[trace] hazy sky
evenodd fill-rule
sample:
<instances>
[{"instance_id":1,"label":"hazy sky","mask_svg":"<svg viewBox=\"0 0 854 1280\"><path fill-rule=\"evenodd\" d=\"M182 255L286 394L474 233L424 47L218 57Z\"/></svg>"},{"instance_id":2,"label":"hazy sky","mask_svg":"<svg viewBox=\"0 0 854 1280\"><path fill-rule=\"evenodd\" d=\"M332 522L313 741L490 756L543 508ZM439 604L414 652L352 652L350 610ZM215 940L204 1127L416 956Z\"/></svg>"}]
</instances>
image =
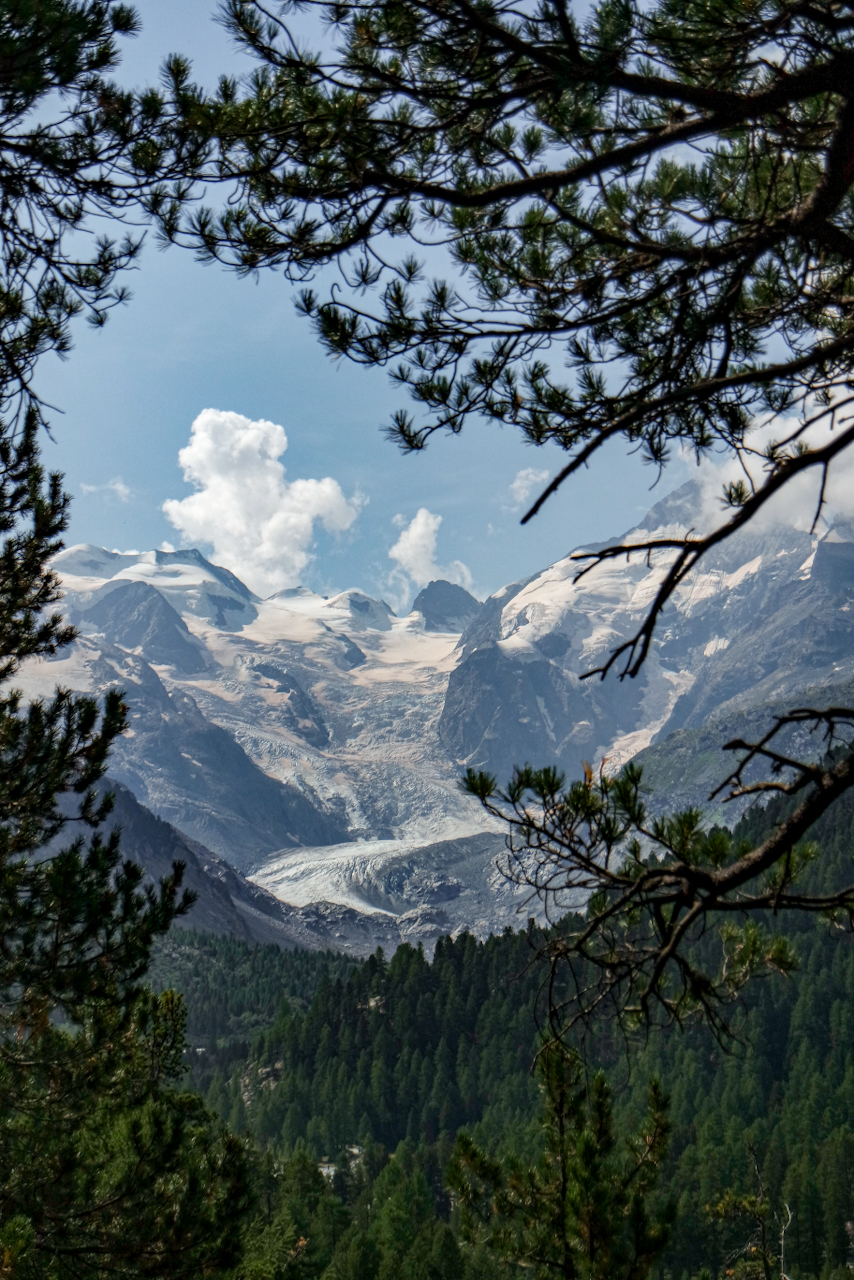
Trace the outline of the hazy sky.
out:
<instances>
[{"instance_id":1,"label":"hazy sky","mask_svg":"<svg viewBox=\"0 0 854 1280\"><path fill-rule=\"evenodd\" d=\"M556 448L531 449L509 430L474 425L457 438L435 438L424 454L403 456L380 434L393 409L409 403L381 372L329 361L294 308L295 288L280 275L266 274L256 283L195 262L189 253L173 248L161 253L151 241L129 281L134 297L98 333L78 324L74 351L65 363L52 357L39 367L39 390L59 410L51 416L56 442L45 447L47 465L63 469L75 500L68 543L86 541L121 549L195 545L264 593L298 580L326 594L355 585L402 608L428 577L451 576L482 596L546 565L580 543L623 532L686 473L680 469L650 493L654 472L614 449L554 498L529 526L519 527L520 508L538 479L557 471L562 456ZM233 72L241 66L224 33L212 20L210 0L140 0L144 34L126 45L119 79L138 85L155 80L165 54L179 50L193 59L196 78L211 86L220 70Z\"/></svg>"}]
</instances>

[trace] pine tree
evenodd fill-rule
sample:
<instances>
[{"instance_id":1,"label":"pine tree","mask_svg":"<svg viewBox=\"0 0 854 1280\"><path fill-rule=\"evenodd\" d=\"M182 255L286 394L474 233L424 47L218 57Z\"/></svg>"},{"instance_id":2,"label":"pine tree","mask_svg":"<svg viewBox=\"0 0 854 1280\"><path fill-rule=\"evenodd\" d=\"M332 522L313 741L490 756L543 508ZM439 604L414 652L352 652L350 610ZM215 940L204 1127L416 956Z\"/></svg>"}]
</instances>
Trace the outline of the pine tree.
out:
<instances>
[{"instance_id":1,"label":"pine tree","mask_svg":"<svg viewBox=\"0 0 854 1280\"><path fill-rule=\"evenodd\" d=\"M587 1091L580 1061L553 1043L543 1049L540 1060L544 1107L542 1156L533 1166L513 1158L495 1159L480 1150L466 1133L459 1136L449 1169L447 1182L462 1210L464 1233L471 1242L483 1242L498 1261L517 1266L537 1280L640 1280L648 1274L667 1242L670 1212L653 1213L649 1202L666 1149L668 1130L665 1101L657 1084L651 1088L646 1126L620 1149L616 1135L610 1091L603 1075L596 1074Z\"/></svg>"},{"instance_id":2,"label":"pine tree","mask_svg":"<svg viewBox=\"0 0 854 1280\"><path fill-rule=\"evenodd\" d=\"M298 303L330 355L388 369L417 407L395 413L388 432L407 452L422 449L436 433L457 434L478 417L513 428L531 445L558 444L567 458L524 519L603 450L619 442L663 470L680 448L701 459L716 450L738 461L740 479L722 487L723 516L706 527L581 554L579 575L618 557L646 557L656 573L651 602L638 627L590 675L638 676L650 651L661 612L708 552L745 527L789 484L810 474L820 485L815 518L823 509L827 477L842 452L853 447L851 372L854 367L854 95L854 16L839 0L761 0L738 6L719 0L607 0L589 9L560 0L289 0L272 7L257 0L226 0L224 19L257 72L241 82L225 76L213 96L189 86L187 63L172 62L173 102L209 181L229 194L220 207L198 207L183 220L180 200L150 203L164 235L246 275L270 267L303 284L329 263L341 268L329 293L305 286ZM507 870L554 905L553 889L568 890L563 902L605 902L583 933L602 972L617 974L616 987L592 992L597 1010L613 999L649 1019L661 994L668 1019L698 1009L712 1019L727 994L712 974L682 967L692 937L710 929L706 909L761 911L767 904L854 914L854 886L845 879L821 904L790 891L802 862L792 851L813 822L854 782L854 754L845 749L825 771L808 759L783 761L777 735L795 724L850 744L854 708L814 706L781 717L764 738L744 743L723 788L738 796L777 788L803 801L764 849L695 864L688 815L681 814L634 879L657 890L648 897L603 871L613 845L578 848L573 826L555 831L528 825L547 792L562 810L571 797L542 770L514 778L502 800L529 787L534 795L515 831L522 857ZM746 979L757 966L785 967L788 957L751 928L729 936L724 972ZM316 53L290 16L303 8L318 14ZM478 778L470 789L500 810L493 779ZM529 849L547 854L526 883ZM673 1000L661 989L671 975L681 989ZM641 943L630 937L637 914Z\"/></svg>"},{"instance_id":3,"label":"pine tree","mask_svg":"<svg viewBox=\"0 0 854 1280\"><path fill-rule=\"evenodd\" d=\"M22 661L56 656L75 636L56 610L60 584L49 566L67 523L68 503L59 475L44 476L37 441L44 419L33 379L41 355L70 349L70 322L82 312L98 326L127 295L118 278L139 252L139 236L91 234L93 217L116 227L170 174L175 152L159 94L127 94L108 78L118 59L117 35L132 35L139 25L133 9L114 0L4 0L0 14L0 505L0 1269L22 1277L187 1275L234 1261L240 1246L235 1226L246 1204L247 1186L241 1145L214 1124L198 1099L173 1087L183 1075L185 1009L171 992L155 997L143 986L153 943L193 901L181 891L181 864L157 888L144 884L142 870L121 857L119 836L100 834L111 798L96 791L112 743L125 726L125 705L118 691L108 695L101 713L93 700L59 689L51 699L25 703L13 683Z\"/></svg>"},{"instance_id":4,"label":"pine tree","mask_svg":"<svg viewBox=\"0 0 854 1280\"><path fill-rule=\"evenodd\" d=\"M4 0L0 8L0 224L0 415L24 411L36 402L32 379L37 360L48 350L64 354L71 346L70 322L81 313L94 325L103 325L110 310L129 296L119 277L138 258L142 236L121 227L126 218L136 218L164 181L173 179L172 196L181 205L183 186L179 175L194 171L193 147L175 132L159 92L132 93L110 78L120 59L117 38L133 36L140 27L134 8L117 0Z\"/></svg>"},{"instance_id":5,"label":"pine tree","mask_svg":"<svg viewBox=\"0 0 854 1280\"><path fill-rule=\"evenodd\" d=\"M256 0L226 0L223 16L241 49L257 61L257 73L241 82L226 77L211 97L187 87L185 66L173 63L177 102L188 127L214 144L207 175L228 185L228 205L199 209L183 224L175 207L163 208L163 231L247 275L267 265L304 281L318 266L338 261L345 269L327 298L306 289L301 303L327 350L364 364L390 366L425 418L397 413L391 430L405 449L420 449L435 432L458 432L477 415L513 426L536 446L554 440L570 457L535 506L616 437L665 466L674 440L702 455L717 446L751 461L751 418L799 409L838 421L854 347L852 299L846 290L854 261L852 15L838 0L757 0L746 8L714 0L607 0L589 12L564 0L353 0L289 0L273 7ZM797 474L830 463L854 438L848 421L829 446L807 455L786 432L755 461L768 466L758 494L736 483L726 493L742 523ZM424 246L432 242L451 249L444 279L428 277ZM309 38L289 21L294 10L311 10L320 19ZM670 595L697 556L694 544L666 589Z\"/></svg>"}]
</instances>

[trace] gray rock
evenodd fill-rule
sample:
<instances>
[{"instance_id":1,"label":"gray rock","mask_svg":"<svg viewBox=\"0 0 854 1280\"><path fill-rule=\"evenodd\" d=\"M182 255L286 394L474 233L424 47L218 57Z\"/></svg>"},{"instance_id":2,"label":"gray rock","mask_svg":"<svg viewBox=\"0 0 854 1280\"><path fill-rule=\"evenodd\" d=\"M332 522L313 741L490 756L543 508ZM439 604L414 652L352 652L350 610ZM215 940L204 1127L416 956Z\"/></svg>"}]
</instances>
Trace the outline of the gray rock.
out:
<instances>
[{"instance_id":1,"label":"gray rock","mask_svg":"<svg viewBox=\"0 0 854 1280\"><path fill-rule=\"evenodd\" d=\"M711 795L735 767L739 755L723 749L724 743L737 739L756 741L773 726L775 717L792 709L793 699L785 697L772 702L740 708L731 704L697 727L678 729L636 755L635 762L642 767L648 807L654 813L691 808L699 808L709 820L731 826L750 804L764 803L764 799L739 798L728 802L724 794ZM824 738L811 732L808 724L788 726L775 741L775 748L793 758L818 762L827 748ZM847 681L836 685L807 686L799 691L799 699L807 706L854 706L854 683ZM748 781L757 777L762 767L757 764L745 774Z\"/></svg>"},{"instance_id":2,"label":"gray rock","mask_svg":"<svg viewBox=\"0 0 854 1280\"><path fill-rule=\"evenodd\" d=\"M247 668L263 679L270 681L276 692L285 694L286 698L280 710L283 722L294 732L313 746L322 748L329 744L330 735L321 711L314 699L305 691L292 673L283 665L264 661L254 656L248 660Z\"/></svg>"}]
</instances>

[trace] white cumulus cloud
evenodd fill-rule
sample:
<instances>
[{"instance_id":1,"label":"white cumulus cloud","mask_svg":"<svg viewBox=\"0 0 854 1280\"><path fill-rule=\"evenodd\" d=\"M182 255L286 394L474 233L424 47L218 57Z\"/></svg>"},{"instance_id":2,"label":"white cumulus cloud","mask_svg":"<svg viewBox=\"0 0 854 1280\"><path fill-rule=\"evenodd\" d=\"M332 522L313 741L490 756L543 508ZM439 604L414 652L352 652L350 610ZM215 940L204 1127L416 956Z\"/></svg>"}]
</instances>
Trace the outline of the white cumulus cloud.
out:
<instances>
[{"instance_id":1,"label":"white cumulus cloud","mask_svg":"<svg viewBox=\"0 0 854 1280\"><path fill-rule=\"evenodd\" d=\"M392 572L391 588L397 591L399 600L409 593L409 582L420 588L435 580L446 580L462 586L467 590L472 590L472 575L467 566L458 559L442 566L436 560L437 536L443 518L421 507L410 523L403 528L397 541L388 553L389 557L397 562L398 568ZM403 522L399 516L393 521L399 528Z\"/></svg>"},{"instance_id":2,"label":"white cumulus cloud","mask_svg":"<svg viewBox=\"0 0 854 1280\"><path fill-rule=\"evenodd\" d=\"M533 491L544 483L549 477L549 471L532 468L524 468L519 471L510 486L510 490L514 506L521 506L527 502Z\"/></svg>"},{"instance_id":3,"label":"white cumulus cloud","mask_svg":"<svg viewBox=\"0 0 854 1280\"><path fill-rule=\"evenodd\" d=\"M329 532L343 532L353 524L361 507L360 498L347 499L337 481L331 478L288 480L280 458L287 448L287 437L282 426L265 420L252 421L241 414L206 408L193 422L189 444L178 453L185 480L196 490L183 500L169 499L163 505L164 513L186 542L212 544L216 561L236 574L261 596L298 584L311 559L316 520Z\"/></svg>"}]
</instances>

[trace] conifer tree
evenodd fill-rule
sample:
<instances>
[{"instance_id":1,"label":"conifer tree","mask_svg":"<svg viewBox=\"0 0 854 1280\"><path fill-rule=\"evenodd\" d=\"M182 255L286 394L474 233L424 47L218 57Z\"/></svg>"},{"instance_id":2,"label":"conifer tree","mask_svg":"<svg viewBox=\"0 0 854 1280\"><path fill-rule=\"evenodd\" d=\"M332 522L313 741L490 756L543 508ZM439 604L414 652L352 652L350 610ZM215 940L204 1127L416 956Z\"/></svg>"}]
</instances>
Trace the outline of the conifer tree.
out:
<instances>
[{"instance_id":1,"label":"conifer tree","mask_svg":"<svg viewBox=\"0 0 854 1280\"><path fill-rule=\"evenodd\" d=\"M421 449L436 432L458 432L476 415L515 427L534 445L555 441L569 457L526 517L615 438L664 467L677 441L702 457L715 448L735 452L746 465L745 479L724 491L731 519L707 541L691 536L652 545L675 554L655 607L663 605L705 551L745 523L797 474L823 472L854 440L849 379L854 351L854 305L848 288L854 263L854 98L851 91L854 15L842 0L757 0L735 7L724 0L608 0L592 9L563 0L287 0L226 0L223 19L258 69L242 82L226 76L213 96L190 86L186 63L172 62L176 104L189 130L213 145L204 176L229 183L227 205L197 209L183 222L181 205L158 204L162 231L245 274L272 266L303 282L327 262L342 267L327 297L309 288L300 302L330 354L390 368L422 416L398 412L390 429L404 449ZM648 626L618 649L632 672L643 659L652 633ZM775 441L753 444L756 418L785 414ZM816 448L815 421L839 428ZM424 252L431 245L450 251L446 261Z\"/></svg>"},{"instance_id":2,"label":"conifer tree","mask_svg":"<svg viewBox=\"0 0 854 1280\"><path fill-rule=\"evenodd\" d=\"M459 1135L448 1173L448 1184L462 1211L464 1233L471 1242L484 1244L496 1259L540 1280L643 1280L667 1244L670 1210L657 1214L649 1206L666 1148L668 1129L665 1100L658 1085L651 1086L646 1126L621 1149L615 1131L610 1091L603 1075L595 1075L587 1092L580 1060L553 1043L543 1049L539 1061L544 1107L542 1156L531 1166L513 1158L491 1158L466 1134Z\"/></svg>"},{"instance_id":3,"label":"conifer tree","mask_svg":"<svg viewBox=\"0 0 854 1280\"><path fill-rule=\"evenodd\" d=\"M95 326L103 325L110 310L130 296L119 277L138 257L143 237L122 223L139 217L143 202L163 180L173 179L172 195L179 200L184 188L179 175L194 172L193 150L172 127L161 95L157 91L128 92L109 77L119 63L118 37L133 37L140 25L133 7L113 0L4 0L0 8L0 382L0 414L38 404L33 378L36 361L48 351L64 354L71 348L71 321L82 314Z\"/></svg>"},{"instance_id":4,"label":"conifer tree","mask_svg":"<svg viewBox=\"0 0 854 1280\"><path fill-rule=\"evenodd\" d=\"M132 34L138 23L133 10L112 0L5 0L0 7L0 678L0 1273L24 1277L193 1275L234 1261L240 1244L235 1225L246 1204L246 1179L241 1145L214 1124L198 1100L172 1087L184 1072L184 1006L171 992L155 998L142 986L153 942L193 900L181 891L181 864L158 887L146 886L140 868L121 858L119 836L100 834L111 800L96 796L111 744L125 726L125 705L118 691L108 695L102 713L93 701L60 688L52 698L25 703L13 682L23 660L54 658L75 637L56 609L59 581L49 566L67 523L68 501L58 474L46 477L39 460L39 432L45 421L32 377L44 353L68 351L71 320L82 311L97 325L125 295L117 274L137 256L140 238L124 234L119 241L91 233L93 214L119 222L168 171L162 104L156 94L126 94L105 77L117 61L116 34Z\"/></svg>"},{"instance_id":5,"label":"conifer tree","mask_svg":"<svg viewBox=\"0 0 854 1280\"><path fill-rule=\"evenodd\" d=\"M170 993L154 998L142 985L153 942L193 900L180 892L182 865L156 889L145 885L141 868L121 859L118 833L103 838L98 828L110 810L110 797L98 800L93 786L104 773L109 747L126 722L121 695L109 693L102 717L93 701L59 689L52 699L26 705L10 683L25 658L53 656L73 639L73 632L51 608L58 600L58 580L48 565L67 519L67 500L57 474L45 479L38 458L38 413L31 407L19 433L0 430L0 676L0 1241L16 1276L187 1275L202 1265L233 1260L238 1244L234 1226L246 1203L246 1184L240 1145L212 1123L198 1100L169 1088L184 1072L184 1006Z\"/></svg>"}]
</instances>

